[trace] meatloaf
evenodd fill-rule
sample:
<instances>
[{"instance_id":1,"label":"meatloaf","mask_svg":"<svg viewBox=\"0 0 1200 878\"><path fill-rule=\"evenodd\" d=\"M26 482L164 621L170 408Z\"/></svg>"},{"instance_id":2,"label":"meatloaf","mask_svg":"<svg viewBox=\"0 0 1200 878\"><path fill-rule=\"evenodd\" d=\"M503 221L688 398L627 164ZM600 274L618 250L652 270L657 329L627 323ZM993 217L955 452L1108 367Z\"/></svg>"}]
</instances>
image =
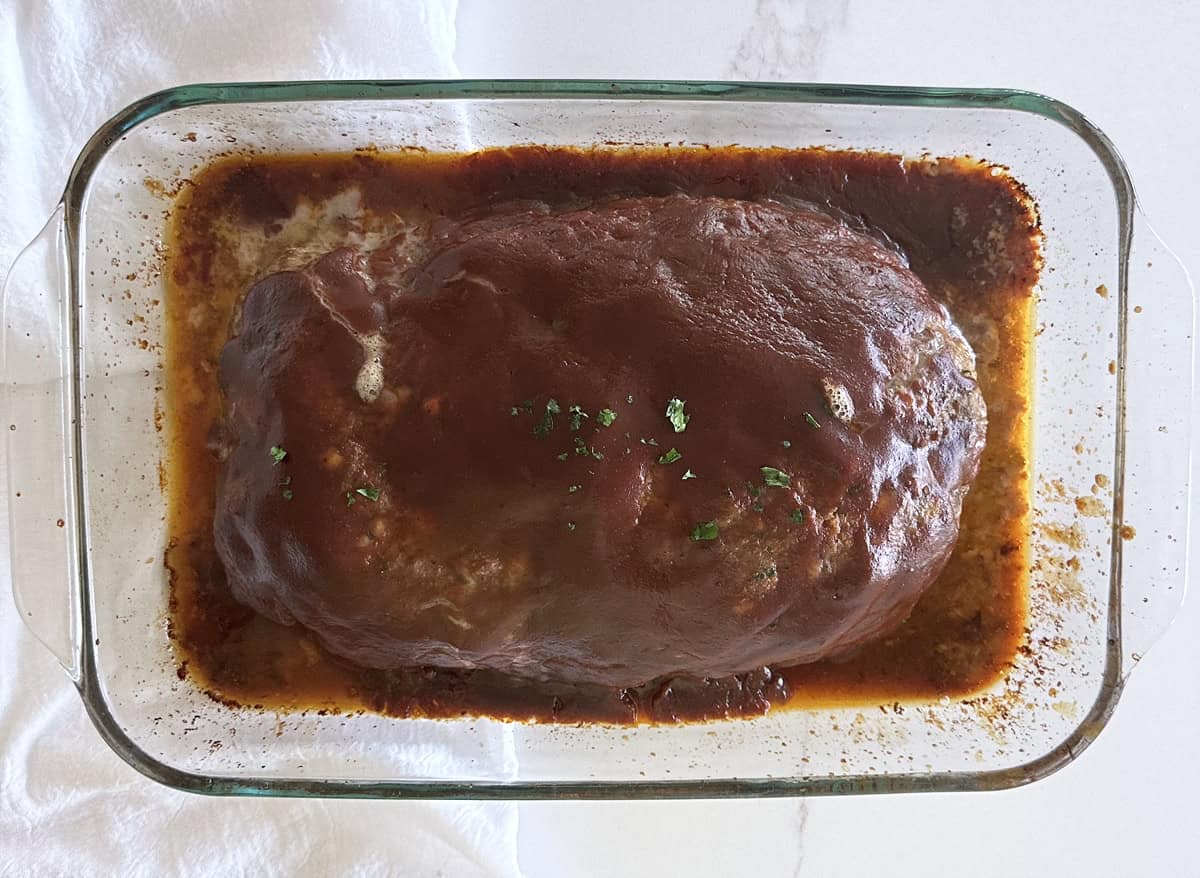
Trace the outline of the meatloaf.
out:
<instances>
[{"instance_id":1,"label":"meatloaf","mask_svg":"<svg viewBox=\"0 0 1200 878\"><path fill-rule=\"evenodd\" d=\"M720 677L767 665L798 664L840 655L900 624L945 564L957 538L959 513L985 442L986 418L969 345L894 247L844 220L806 205L678 195L619 199L565 210L524 202L400 231L382 247L336 249L305 269L268 275L248 290L219 364L224 413L215 444L222 460L213 533L235 598L277 622L303 625L331 652L363 667L485 668L517 676L624 687L669 675Z\"/></svg>"}]
</instances>

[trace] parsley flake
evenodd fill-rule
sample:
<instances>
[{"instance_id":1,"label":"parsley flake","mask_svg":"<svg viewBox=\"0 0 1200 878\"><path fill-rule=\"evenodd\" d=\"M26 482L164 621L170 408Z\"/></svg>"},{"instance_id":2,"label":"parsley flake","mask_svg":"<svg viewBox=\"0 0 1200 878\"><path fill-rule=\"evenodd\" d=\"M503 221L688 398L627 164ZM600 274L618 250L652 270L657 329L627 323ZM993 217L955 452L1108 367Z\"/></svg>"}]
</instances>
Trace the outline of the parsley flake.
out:
<instances>
[{"instance_id":1,"label":"parsley flake","mask_svg":"<svg viewBox=\"0 0 1200 878\"><path fill-rule=\"evenodd\" d=\"M786 449L786 448L790 448L792 443L788 440L783 440L781 443L782 447Z\"/></svg>"},{"instance_id":2,"label":"parsley flake","mask_svg":"<svg viewBox=\"0 0 1200 878\"><path fill-rule=\"evenodd\" d=\"M577 455L584 456L590 456L596 460L602 460L604 456L593 447L589 448L582 438L575 436L574 441L575 446L574 450Z\"/></svg>"},{"instance_id":3,"label":"parsley flake","mask_svg":"<svg viewBox=\"0 0 1200 878\"><path fill-rule=\"evenodd\" d=\"M758 498L762 490L751 482L747 481L746 486L748 492L752 498Z\"/></svg>"},{"instance_id":4,"label":"parsley flake","mask_svg":"<svg viewBox=\"0 0 1200 878\"><path fill-rule=\"evenodd\" d=\"M668 451L659 457L658 462L661 464L669 464L677 461L682 458L682 454L673 447Z\"/></svg>"},{"instance_id":5,"label":"parsley flake","mask_svg":"<svg viewBox=\"0 0 1200 878\"><path fill-rule=\"evenodd\" d=\"M719 530L717 522L715 520L697 524L691 533L691 539L694 541L710 541L718 538Z\"/></svg>"},{"instance_id":6,"label":"parsley flake","mask_svg":"<svg viewBox=\"0 0 1200 878\"><path fill-rule=\"evenodd\" d=\"M601 426L608 427L617 419L617 413L609 408L602 408L597 415L597 420Z\"/></svg>"},{"instance_id":7,"label":"parsley flake","mask_svg":"<svg viewBox=\"0 0 1200 878\"><path fill-rule=\"evenodd\" d=\"M360 487L355 489L355 493L372 501L377 502L381 494L380 489L373 487Z\"/></svg>"},{"instance_id":8,"label":"parsley flake","mask_svg":"<svg viewBox=\"0 0 1200 878\"><path fill-rule=\"evenodd\" d=\"M683 475L681 480L687 480L697 478L695 473L688 468Z\"/></svg>"},{"instance_id":9,"label":"parsley flake","mask_svg":"<svg viewBox=\"0 0 1200 878\"><path fill-rule=\"evenodd\" d=\"M762 466L760 469L763 474L765 484L769 486L780 487L788 487L790 484L790 476L786 473L774 467L768 466Z\"/></svg>"},{"instance_id":10,"label":"parsley flake","mask_svg":"<svg viewBox=\"0 0 1200 878\"><path fill-rule=\"evenodd\" d=\"M294 495L292 489L284 489L282 492L282 496L284 500L288 501L292 500Z\"/></svg>"},{"instance_id":11,"label":"parsley flake","mask_svg":"<svg viewBox=\"0 0 1200 878\"><path fill-rule=\"evenodd\" d=\"M799 524L805 522L805 511L801 508L795 508L790 514L790 518L792 522Z\"/></svg>"},{"instance_id":12,"label":"parsley flake","mask_svg":"<svg viewBox=\"0 0 1200 878\"><path fill-rule=\"evenodd\" d=\"M818 429L821 428L821 425L810 412L805 412L804 417L806 422L810 427Z\"/></svg>"},{"instance_id":13,"label":"parsley flake","mask_svg":"<svg viewBox=\"0 0 1200 878\"><path fill-rule=\"evenodd\" d=\"M571 431L578 431L581 426L582 419L590 417L585 413L579 405L571 405L569 409L570 422L569 426Z\"/></svg>"},{"instance_id":14,"label":"parsley flake","mask_svg":"<svg viewBox=\"0 0 1200 878\"><path fill-rule=\"evenodd\" d=\"M571 521L567 521L567 526L570 531L575 531L577 526L575 522Z\"/></svg>"},{"instance_id":15,"label":"parsley flake","mask_svg":"<svg viewBox=\"0 0 1200 878\"><path fill-rule=\"evenodd\" d=\"M760 513L764 511L764 505L760 502L755 502L752 507L754 512Z\"/></svg>"},{"instance_id":16,"label":"parsley flake","mask_svg":"<svg viewBox=\"0 0 1200 878\"><path fill-rule=\"evenodd\" d=\"M676 398L673 398L667 403L666 413L666 417L673 426L674 432L679 433L685 430L690 419L690 415L684 413L684 407L687 401Z\"/></svg>"},{"instance_id":17,"label":"parsley flake","mask_svg":"<svg viewBox=\"0 0 1200 878\"><path fill-rule=\"evenodd\" d=\"M563 452L556 456L559 461L567 461L569 454L569 452Z\"/></svg>"},{"instance_id":18,"label":"parsley flake","mask_svg":"<svg viewBox=\"0 0 1200 878\"><path fill-rule=\"evenodd\" d=\"M270 455L276 465L282 462L288 457L288 452L281 446L275 445L270 448Z\"/></svg>"},{"instance_id":19,"label":"parsley flake","mask_svg":"<svg viewBox=\"0 0 1200 878\"><path fill-rule=\"evenodd\" d=\"M658 447L657 441L653 438L647 439L643 437L640 440L641 444L646 445Z\"/></svg>"},{"instance_id":20,"label":"parsley flake","mask_svg":"<svg viewBox=\"0 0 1200 878\"><path fill-rule=\"evenodd\" d=\"M628 404L633 404L634 400L634 398L632 394L628 395L627 395L626 399Z\"/></svg>"},{"instance_id":21,"label":"parsley flake","mask_svg":"<svg viewBox=\"0 0 1200 878\"><path fill-rule=\"evenodd\" d=\"M352 506L356 502L356 498L353 492L349 491L345 494L346 498L346 506L348 507Z\"/></svg>"},{"instance_id":22,"label":"parsley flake","mask_svg":"<svg viewBox=\"0 0 1200 878\"><path fill-rule=\"evenodd\" d=\"M561 413L561 409L558 403L555 399L551 398L547 402L545 409L538 423L534 426L533 431L534 435L540 438L545 436L554 428L554 423L553 416Z\"/></svg>"},{"instance_id":23,"label":"parsley flake","mask_svg":"<svg viewBox=\"0 0 1200 878\"><path fill-rule=\"evenodd\" d=\"M568 493L572 494L580 490L582 486L578 484L568 486Z\"/></svg>"}]
</instances>

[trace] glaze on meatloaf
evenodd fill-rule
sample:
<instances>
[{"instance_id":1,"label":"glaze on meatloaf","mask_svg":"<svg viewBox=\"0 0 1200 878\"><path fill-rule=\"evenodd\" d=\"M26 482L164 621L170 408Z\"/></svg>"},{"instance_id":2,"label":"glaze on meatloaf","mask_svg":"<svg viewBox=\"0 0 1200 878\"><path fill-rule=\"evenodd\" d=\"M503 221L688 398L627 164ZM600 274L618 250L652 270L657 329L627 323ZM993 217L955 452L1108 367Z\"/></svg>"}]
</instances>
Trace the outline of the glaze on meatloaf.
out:
<instances>
[{"instance_id":1,"label":"glaze on meatloaf","mask_svg":"<svg viewBox=\"0 0 1200 878\"><path fill-rule=\"evenodd\" d=\"M807 206L681 195L629 198L563 211L522 203L405 232L372 251L338 248L301 271L274 273L249 289L219 366L224 405L215 527L216 547L236 598L277 622L302 624L332 652L364 667L486 668L529 678L630 686L667 675L723 676L766 665L805 663L845 653L900 624L943 567L956 541L959 513L985 441L986 419L969 345L895 249L843 221Z\"/></svg>"}]
</instances>

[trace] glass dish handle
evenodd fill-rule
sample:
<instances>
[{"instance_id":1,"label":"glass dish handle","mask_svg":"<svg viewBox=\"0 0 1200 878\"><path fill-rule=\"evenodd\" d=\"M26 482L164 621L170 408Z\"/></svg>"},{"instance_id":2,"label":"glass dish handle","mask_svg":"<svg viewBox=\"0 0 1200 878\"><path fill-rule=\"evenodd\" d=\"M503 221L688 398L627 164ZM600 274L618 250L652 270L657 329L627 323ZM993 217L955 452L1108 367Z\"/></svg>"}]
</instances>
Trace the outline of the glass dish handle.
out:
<instances>
[{"instance_id":1,"label":"glass dish handle","mask_svg":"<svg viewBox=\"0 0 1200 878\"><path fill-rule=\"evenodd\" d=\"M20 253L4 282L2 299L3 335L0 344L0 372L4 380L0 401L4 412L11 582L17 609L28 628L54 655L77 683L80 671L80 607L77 546L78 527L74 470L74 442L70 386L74 371L70 321L73 317L68 288L64 209L61 203L37 237Z\"/></svg>"},{"instance_id":2,"label":"glass dish handle","mask_svg":"<svg viewBox=\"0 0 1200 878\"><path fill-rule=\"evenodd\" d=\"M1124 366L1118 370L1118 400L1123 409L1126 470L1123 484L1114 484L1115 504L1112 541L1121 576L1122 676L1127 675L1153 644L1162 637L1182 606L1188 575L1194 342L1194 291L1185 266L1158 236L1140 211L1136 210L1120 302L1125 345Z\"/></svg>"}]
</instances>

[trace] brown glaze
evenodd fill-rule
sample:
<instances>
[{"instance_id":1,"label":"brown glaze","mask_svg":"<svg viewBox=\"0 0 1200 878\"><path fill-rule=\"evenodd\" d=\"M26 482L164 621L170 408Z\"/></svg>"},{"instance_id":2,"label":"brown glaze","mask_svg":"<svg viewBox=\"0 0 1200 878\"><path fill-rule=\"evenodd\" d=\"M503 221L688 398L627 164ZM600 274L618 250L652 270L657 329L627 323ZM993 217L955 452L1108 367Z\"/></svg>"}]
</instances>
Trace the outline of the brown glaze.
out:
<instances>
[{"instance_id":1,"label":"brown glaze","mask_svg":"<svg viewBox=\"0 0 1200 878\"><path fill-rule=\"evenodd\" d=\"M273 232L301 203L359 186L367 214L415 216L440 206L452 218L433 223L434 245L409 267L410 241L332 254L307 270L265 278L247 298L240 335L222 361L232 417L217 446L230 451L218 524L239 596L279 622L299 618L359 668L336 661L300 630L274 625L233 602L201 519L174 506L175 630L195 677L234 700L442 715L469 712L561 719L672 719L760 712L771 703L940 694L977 686L999 670L1019 639L1024 549L1025 336L1037 255L1032 212L1010 180L970 161L904 164L890 157L808 151L676 150L589 153L530 149L462 157L411 156L233 160L206 171L179 212L171 261L179 300L207 314L186 366L177 355L172 399L190 399L189 417L176 418L173 496L185 478L191 503L212 510L212 465L199 463L196 440L216 418L212 365L244 272L223 253L218 217ZM980 481L966 502L963 536L948 569L906 625L847 660L704 681L689 679L841 653L904 617L953 544L956 492L973 470L982 426L966 364L943 352L956 337L924 288L949 305L980 353L979 381L994 417ZM364 350L330 310L360 334L385 329L385 393L368 405L353 391ZM688 429L676 435L662 412L669 397L687 398ZM882 375L907 371L921 400L888 395ZM444 612L397 614L450 593L462 613L452 622ZM855 411L843 424L830 411L830 382L847 390ZM398 663L484 666L493 670L363 670ZM551 396L562 408L547 436L533 434ZM712 519L721 527L717 541L690 541L691 528ZM924 515L903 514L899 496L932 496ZM763 486L761 465L788 472L788 488ZM905 560L904 575L884 575L884 544ZM435 575L412 576L421 550L443 564ZM854 308L855 292L887 297L892 305ZM521 682L494 669L577 682ZM591 415L571 432L569 404ZM605 405L618 415L609 428L595 421ZM676 191L688 198L613 198ZM667 465L657 458L674 446L684 457ZM355 486L381 490L378 501L352 493ZM865 340L883 343L872 362ZM276 466L270 446L289 452Z\"/></svg>"},{"instance_id":2,"label":"brown glaze","mask_svg":"<svg viewBox=\"0 0 1200 878\"><path fill-rule=\"evenodd\" d=\"M235 597L277 622L302 624L329 650L363 667L484 668L535 679L631 687L668 675L716 677L841 655L901 622L943 566L956 539L959 509L984 443L983 406L967 344L897 253L817 210L721 198L678 196L619 200L556 213L537 206L503 207L481 219L436 221L410 261L415 233L371 252L340 248L303 271L273 274L251 288L219 368L226 409L215 523L216 546ZM380 360L383 386L364 386L362 370ZM673 425L666 413L672 399L684 411Z\"/></svg>"}]
</instances>

